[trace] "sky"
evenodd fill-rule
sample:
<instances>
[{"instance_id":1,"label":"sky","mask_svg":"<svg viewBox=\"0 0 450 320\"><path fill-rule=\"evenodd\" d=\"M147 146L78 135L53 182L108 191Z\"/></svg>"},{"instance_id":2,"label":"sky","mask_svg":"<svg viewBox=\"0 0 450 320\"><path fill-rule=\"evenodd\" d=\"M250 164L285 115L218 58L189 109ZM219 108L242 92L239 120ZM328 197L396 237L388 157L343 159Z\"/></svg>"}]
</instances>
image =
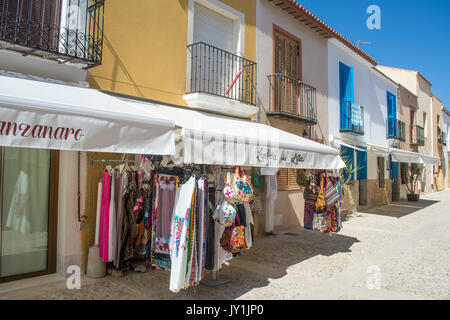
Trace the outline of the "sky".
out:
<instances>
[{"instance_id":1,"label":"sky","mask_svg":"<svg viewBox=\"0 0 450 320\"><path fill-rule=\"evenodd\" d=\"M426 79L432 83L432 91L450 111L450 0L348 0L344 1L328 0L295 0L300 4L356 45L356 41L371 42L371 44L360 44L361 48L381 65L419 71ZM365 12L370 5L376 5L380 8L381 16L380 30L374 29L370 30L367 26L367 20L372 15Z\"/></svg>"}]
</instances>

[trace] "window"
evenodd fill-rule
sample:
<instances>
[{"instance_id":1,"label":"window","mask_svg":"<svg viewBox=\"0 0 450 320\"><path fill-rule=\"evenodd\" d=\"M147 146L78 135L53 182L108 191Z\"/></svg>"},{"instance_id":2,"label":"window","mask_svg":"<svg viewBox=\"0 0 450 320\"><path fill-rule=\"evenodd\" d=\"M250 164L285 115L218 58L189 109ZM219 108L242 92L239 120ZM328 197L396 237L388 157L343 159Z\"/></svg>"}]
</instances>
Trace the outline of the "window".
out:
<instances>
[{"instance_id":1,"label":"window","mask_svg":"<svg viewBox=\"0 0 450 320\"><path fill-rule=\"evenodd\" d=\"M36 149L9 147L0 148L1 159L0 172L1 176L0 227L1 248L0 255L0 282L14 280L33 275L39 275L51 273L56 271L56 213L57 207L56 202L57 192L58 152L44 149Z\"/></svg>"},{"instance_id":2,"label":"window","mask_svg":"<svg viewBox=\"0 0 450 320\"><path fill-rule=\"evenodd\" d=\"M378 167L378 174L379 188L384 188L385 186L385 159L382 157L377 157Z\"/></svg>"},{"instance_id":3,"label":"window","mask_svg":"<svg viewBox=\"0 0 450 320\"><path fill-rule=\"evenodd\" d=\"M397 133L396 131L397 127L396 100L396 96L389 92L387 92L387 104L388 124L388 137L396 137Z\"/></svg>"},{"instance_id":4,"label":"window","mask_svg":"<svg viewBox=\"0 0 450 320\"><path fill-rule=\"evenodd\" d=\"M292 190L299 189L300 187L297 183L297 169L289 168L280 168L277 174L277 180L278 190Z\"/></svg>"},{"instance_id":5,"label":"window","mask_svg":"<svg viewBox=\"0 0 450 320\"><path fill-rule=\"evenodd\" d=\"M299 80L301 79L301 47L300 40L296 38L284 31L278 28L274 28L274 74L280 73L292 78Z\"/></svg>"},{"instance_id":6,"label":"window","mask_svg":"<svg viewBox=\"0 0 450 320\"><path fill-rule=\"evenodd\" d=\"M401 163L400 167L401 175L401 184L404 185L406 184L407 180L408 168L408 164L406 163Z\"/></svg>"}]
</instances>

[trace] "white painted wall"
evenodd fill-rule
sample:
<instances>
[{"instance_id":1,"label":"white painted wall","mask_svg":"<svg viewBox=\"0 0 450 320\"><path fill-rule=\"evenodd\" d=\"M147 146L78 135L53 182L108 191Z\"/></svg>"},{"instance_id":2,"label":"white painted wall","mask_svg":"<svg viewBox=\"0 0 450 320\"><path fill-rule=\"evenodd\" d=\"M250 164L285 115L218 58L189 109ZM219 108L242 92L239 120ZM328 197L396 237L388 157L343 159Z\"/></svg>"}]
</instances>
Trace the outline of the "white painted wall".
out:
<instances>
[{"instance_id":1,"label":"white painted wall","mask_svg":"<svg viewBox=\"0 0 450 320\"><path fill-rule=\"evenodd\" d=\"M257 0L257 26L256 37L258 72L257 78L259 101L262 107L265 111L269 111L269 97L270 85L267 76L273 74L273 26L274 24L293 35L301 40L302 72L302 81L307 84L316 88L317 98L317 106L318 124L313 129L323 133L324 138L328 143L328 115L327 111L328 101L328 93L327 46L328 41L284 11L265 0Z\"/></svg>"},{"instance_id":2,"label":"white painted wall","mask_svg":"<svg viewBox=\"0 0 450 320\"><path fill-rule=\"evenodd\" d=\"M334 136L352 140L357 142L374 144L387 147L388 146L387 133L387 90L397 96L397 85L372 68L374 67L335 40L328 40L328 79L329 133ZM339 132L340 128L340 109L339 62L340 62L353 67L354 87L354 102L364 107L364 135L362 136L348 134Z\"/></svg>"},{"instance_id":3,"label":"white painted wall","mask_svg":"<svg viewBox=\"0 0 450 320\"><path fill-rule=\"evenodd\" d=\"M66 64L60 64L57 62L34 56L24 56L19 53L3 49L0 49L0 69L2 70L36 76L44 78L47 78L76 83L82 82L86 82L87 76L87 70L82 69L83 65L76 65L68 63Z\"/></svg>"}]
</instances>

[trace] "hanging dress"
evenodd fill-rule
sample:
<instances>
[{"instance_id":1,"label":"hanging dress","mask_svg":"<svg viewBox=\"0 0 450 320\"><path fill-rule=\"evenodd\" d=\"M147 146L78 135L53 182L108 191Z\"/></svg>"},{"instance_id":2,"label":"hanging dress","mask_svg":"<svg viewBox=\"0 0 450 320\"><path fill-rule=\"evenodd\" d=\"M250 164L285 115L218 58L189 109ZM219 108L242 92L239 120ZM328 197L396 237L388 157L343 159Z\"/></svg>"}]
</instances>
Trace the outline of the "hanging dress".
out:
<instances>
[{"instance_id":1,"label":"hanging dress","mask_svg":"<svg viewBox=\"0 0 450 320\"><path fill-rule=\"evenodd\" d=\"M101 259L105 262L108 262L108 252L109 230L109 216L110 194L110 174L106 169L104 172L102 189L102 193L101 212L100 221L99 250Z\"/></svg>"},{"instance_id":2,"label":"hanging dress","mask_svg":"<svg viewBox=\"0 0 450 320\"><path fill-rule=\"evenodd\" d=\"M185 288L185 284L187 276L186 270L187 264L187 259L189 240L190 223L192 199L195 186L195 177L191 177L186 183L177 188L175 204L171 224L171 230L169 238L170 253L171 259L170 288L171 291L176 293Z\"/></svg>"}]
</instances>

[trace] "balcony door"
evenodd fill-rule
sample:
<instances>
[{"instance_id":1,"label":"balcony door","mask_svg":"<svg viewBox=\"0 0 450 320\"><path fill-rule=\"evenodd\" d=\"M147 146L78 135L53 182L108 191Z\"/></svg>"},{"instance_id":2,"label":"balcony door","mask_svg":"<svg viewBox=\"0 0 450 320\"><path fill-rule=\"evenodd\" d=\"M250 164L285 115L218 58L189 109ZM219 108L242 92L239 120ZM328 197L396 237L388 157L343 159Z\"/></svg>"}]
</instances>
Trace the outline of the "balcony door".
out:
<instances>
[{"instance_id":1,"label":"balcony door","mask_svg":"<svg viewBox=\"0 0 450 320\"><path fill-rule=\"evenodd\" d=\"M28 0L0 0L0 9L2 13L0 21L0 39L34 48L38 48L43 50L52 51L56 50L58 43L58 27L60 18L61 6L61 0L50 0L46 1Z\"/></svg>"},{"instance_id":2,"label":"balcony door","mask_svg":"<svg viewBox=\"0 0 450 320\"><path fill-rule=\"evenodd\" d=\"M0 282L8 281L51 273L56 271L56 211L58 152L49 150L8 147L0 148L1 158L0 178L1 183L0 206Z\"/></svg>"},{"instance_id":3,"label":"balcony door","mask_svg":"<svg viewBox=\"0 0 450 320\"><path fill-rule=\"evenodd\" d=\"M301 79L301 47L300 40L279 28L275 27L274 30L274 74L279 76L275 77L272 84L274 92L273 99L274 97L274 111L296 115L303 115L304 113L302 109L302 94L301 85L299 82Z\"/></svg>"},{"instance_id":4,"label":"balcony door","mask_svg":"<svg viewBox=\"0 0 450 320\"><path fill-rule=\"evenodd\" d=\"M192 91L208 93L220 96L226 96L225 92L232 82L234 78L242 67L239 62L236 55L237 51L236 28L234 20L212 9L195 1L194 5L193 42L198 45L191 47L191 82ZM235 95L234 89L229 93L230 97Z\"/></svg>"}]
</instances>

